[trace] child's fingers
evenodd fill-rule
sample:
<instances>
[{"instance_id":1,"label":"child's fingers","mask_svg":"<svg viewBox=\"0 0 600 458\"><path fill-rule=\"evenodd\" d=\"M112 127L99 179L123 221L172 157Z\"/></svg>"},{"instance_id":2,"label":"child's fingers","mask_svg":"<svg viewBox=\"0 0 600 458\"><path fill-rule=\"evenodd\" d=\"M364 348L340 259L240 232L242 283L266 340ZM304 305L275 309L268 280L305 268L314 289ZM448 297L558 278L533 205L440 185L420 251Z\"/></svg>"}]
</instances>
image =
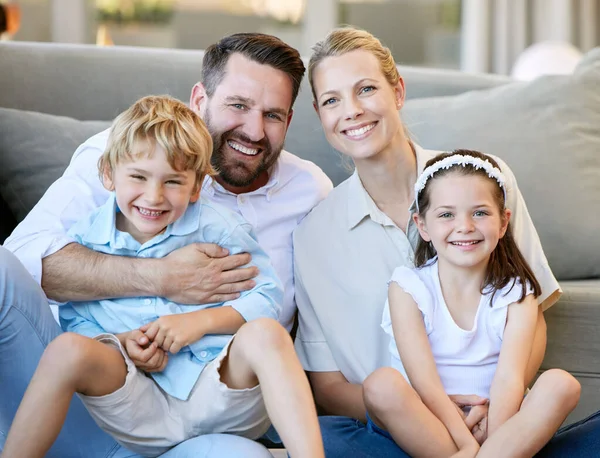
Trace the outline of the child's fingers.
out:
<instances>
[{"instance_id":1,"label":"child's fingers","mask_svg":"<svg viewBox=\"0 0 600 458\"><path fill-rule=\"evenodd\" d=\"M158 349L158 345L154 342L152 342L147 348L141 349L135 359L142 362L146 363L154 356ZM134 359L133 356L132 359Z\"/></svg>"},{"instance_id":2,"label":"child's fingers","mask_svg":"<svg viewBox=\"0 0 600 458\"><path fill-rule=\"evenodd\" d=\"M129 336L130 340L134 341L141 346L146 346L149 342L149 340L147 336L140 330L132 330Z\"/></svg>"},{"instance_id":3,"label":"child's fingers","mask_svg":"<svg viewBox=\"0 0 600 458\"><path fill-rule=\"evenodd\" d=\"M470 406L481 405L486 404L489 400L480 396L474 395L449 395L450 399L455 403L462 407L463 406L472 405Z\"/></svg>"},{"instance_id":4,"label":"child's fingers","mask_svg":"<svg viewBox=\"0 0 600 458\"><path fill-rule=\"evenodd\" d=\"M158 332L159 332L160 328L157 324L153 322L145 325L140 328L140 331L144 333L144 334L150 341L154 341Z\"/></svg>"},{"instance_id":5,"label":"child's fingers","mask_svg":"<svg viewBox=\"0 0 600 458\"><path fill-rule=\"evenodd\" d=\"M480 424L482 420L486 418L488 414L487 406L476 405L472 407L469 413L465 419L465 423L469 430L472 430L475 426Z\"/></svg>"}]
</instances>

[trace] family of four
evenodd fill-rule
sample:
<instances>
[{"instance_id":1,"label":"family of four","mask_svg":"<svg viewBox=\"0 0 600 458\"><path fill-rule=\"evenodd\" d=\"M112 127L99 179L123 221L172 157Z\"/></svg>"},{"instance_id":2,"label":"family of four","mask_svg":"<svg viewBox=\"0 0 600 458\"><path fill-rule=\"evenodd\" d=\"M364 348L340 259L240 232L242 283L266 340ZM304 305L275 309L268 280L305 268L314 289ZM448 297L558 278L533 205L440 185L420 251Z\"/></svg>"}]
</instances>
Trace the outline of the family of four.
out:
<instances>
[{"instance_id":1,"label":"family of four","mask_svg":"<svg viewBox=\"0 0 600 458\"><path fill-rule=\"evenodd\" d=\"M335 189L320 168L282 149L305 68L297 51L273 36L247 33L228 36L206 50L200 82L192 88L189 106L167 96L146 96L116 118L110 129L89 139L75 153L67 170L51 187L0 249L0 437L3 457L267 457L270 453L255 440L276 430L291 457L596 456L597 416L554 434L579 400L580 384L562 369L547 370L532 384L545 352L546 328L542 311L557 301L560 292L511 171L501 160L469 149L445 153L425 150L409 139L400 117L405 95L404 84L389 50L367 31L341 27L316 44L307 70L316 111L330 145L353 160L355 173ZM297 309L299 324L294 346L290 333Z\"/></svg>"}]
</instances>

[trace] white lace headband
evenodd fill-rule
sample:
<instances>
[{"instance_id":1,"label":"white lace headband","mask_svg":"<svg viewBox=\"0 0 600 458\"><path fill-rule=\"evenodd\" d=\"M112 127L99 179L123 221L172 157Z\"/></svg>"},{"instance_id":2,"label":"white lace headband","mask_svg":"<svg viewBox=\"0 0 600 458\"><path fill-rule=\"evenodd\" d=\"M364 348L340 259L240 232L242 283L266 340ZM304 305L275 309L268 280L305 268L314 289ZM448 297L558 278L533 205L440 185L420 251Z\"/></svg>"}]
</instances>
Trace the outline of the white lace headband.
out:
<instances>
[{"instance_id":1,"label":"white lace headband","mask_svg":"<svg viewBox=\"0 0 600 458\"><path fill-rule=\"evenodd\" d=\"M449 169L455 166L459 165L464 167L469 165L476 169L483 169L489 177L496 180L503 191L505 203L506 201L506 189L505 184L506 180L504 175L499 168L493 166L491 162L475 157L468 155L454 154L436 162L424 170L418 178L414 186L415 200L417 211L419 211L418 202L419 193L424 189L428 180L441 169Z\"/></svg>"}]
</instances>

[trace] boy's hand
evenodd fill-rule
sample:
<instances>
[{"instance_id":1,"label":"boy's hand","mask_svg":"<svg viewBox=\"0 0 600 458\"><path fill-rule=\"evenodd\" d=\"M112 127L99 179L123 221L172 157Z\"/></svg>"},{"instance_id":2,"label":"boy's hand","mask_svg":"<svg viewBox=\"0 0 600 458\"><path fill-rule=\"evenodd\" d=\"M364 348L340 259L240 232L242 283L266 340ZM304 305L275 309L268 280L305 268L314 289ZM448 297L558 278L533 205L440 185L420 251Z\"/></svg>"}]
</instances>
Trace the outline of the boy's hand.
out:
<instances>
[{"instance_id":1,"label":"boy's hand","mask_svg":"<svg viewBox=\"0 0 600 458\"><path fill-rule=\"evenodd\" d=\"M149 340L147 336L143 334L140 330L134 330L127 333L122 334L118 336L123 346L136 367L146 372L160 372L164 370L168 362L168 356L166 352L159 348L157 344Z\"/></svg>"},{"instance_id":2,"label":"boy's hand","mask_svg":"<svg viewBox=\"0 0 600 458\"><path fill-rule=\"evenodd\" d=\"M152 343L163 349L173 354L179 352L182 348L199 340L203 337L204 333L199 327L196 320L191 319L191 313L186 313L182 314L176 314L163 316L151 323L146 324L139 329Z\"/></svg>"}]
</instances>

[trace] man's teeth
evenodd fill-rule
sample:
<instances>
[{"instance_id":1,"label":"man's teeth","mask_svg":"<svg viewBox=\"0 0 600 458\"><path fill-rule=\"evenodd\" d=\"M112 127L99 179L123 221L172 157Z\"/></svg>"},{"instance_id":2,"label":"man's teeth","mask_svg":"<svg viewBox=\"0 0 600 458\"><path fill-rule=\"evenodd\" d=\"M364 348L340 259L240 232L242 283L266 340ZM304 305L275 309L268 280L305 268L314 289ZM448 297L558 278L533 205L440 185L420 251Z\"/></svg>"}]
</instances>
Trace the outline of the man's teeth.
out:
<instances>
[{"instance_id":1,"label":"man's teeth","mask_svg":"<svg viewBox=\"0 0 600 458\"><path fill-rule=\"evenodd\" d=\"M468 242L450 242L454 245L465 246L467 246L479 243L479 241L470 241Z\"/></svg>"},{"instance_id":2,"label":"man's teeth","mask_svg":"<svg viewBox=\"0 0 600 458\"><path fill-rule=\"evenodd\" d=\"M145 216L156 217L160 216L163 212L164 211L154 211L138 207L139 212L143 215Z\"/></svg>"},{"instance_id":3,"label":"man's teeth","mask_svg":"<svg viewBox=\"0 0 600 458\"><path fill-rule=\"evenodd\" d=\"M249 148L235 142L229 141L228 144L230 147L246 155L256 155L259 151L259 149L251 148Z\"/></svg>"},{"instance_id":4,"label":"man's teeth","mask_svg":"<svg viewBox=\"0 0 600 458\"><path fill-rule=\"evenodd\" d=\"M356 129L347 130L346 133L348 136L355 137L362 135L367 132L373 129L375 125L375 123Z\"/></svg>"}]
</instances>

